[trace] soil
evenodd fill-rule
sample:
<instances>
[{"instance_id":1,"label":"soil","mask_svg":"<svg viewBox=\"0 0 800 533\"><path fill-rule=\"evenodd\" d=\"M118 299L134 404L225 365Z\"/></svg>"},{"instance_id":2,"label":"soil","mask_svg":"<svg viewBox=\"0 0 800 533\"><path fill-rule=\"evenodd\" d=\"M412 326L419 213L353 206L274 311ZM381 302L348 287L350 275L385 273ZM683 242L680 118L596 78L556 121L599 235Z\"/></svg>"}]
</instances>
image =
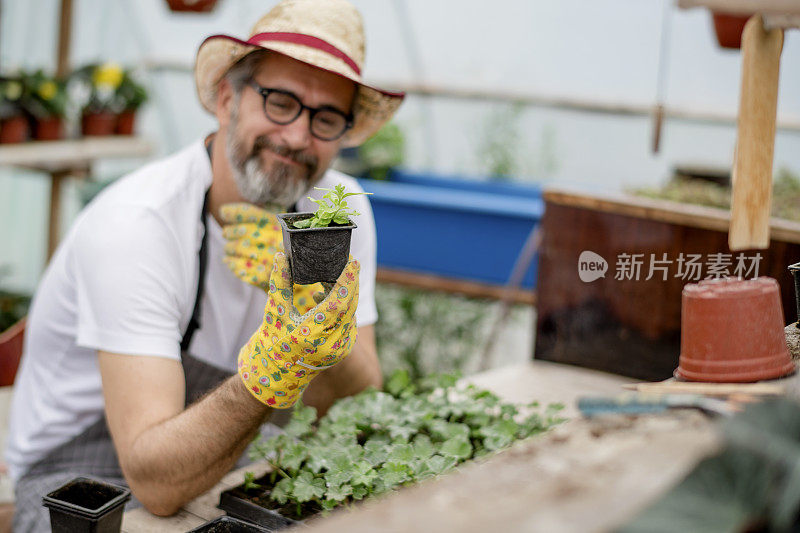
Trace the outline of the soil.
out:
<instances>
[{"instance_id":1,"label":"soil","mask_svg":"<svg viewBox=\"0 0 800 533\"><path fill-rule=\"evenodd\" d=\"M254 481L262 487L259 489L253 489L245 490L244 485L240 485L231 490L231 493L240 498L249 501L254 504L278 513L283 516L292 520L298 521L302 521L318 514L323 509L315 502L307 502L300 504L300 511L298 514L298 505L294 503L289 503L282 505L275 502L270 499L270 494L273 484L270 480L270 473Z\"/></svg>"},{"instance_id":2,"label":"soil","mask_svg":"<svg viewBox=\"0 0 800 533\"><path fill-rule=\"evenodd\" d=\"M120 494L120 490L97 483L86 481L71 484L51 496L66 503L80 506L90 510L96 510Z\"/></svg>"}]
</instances>

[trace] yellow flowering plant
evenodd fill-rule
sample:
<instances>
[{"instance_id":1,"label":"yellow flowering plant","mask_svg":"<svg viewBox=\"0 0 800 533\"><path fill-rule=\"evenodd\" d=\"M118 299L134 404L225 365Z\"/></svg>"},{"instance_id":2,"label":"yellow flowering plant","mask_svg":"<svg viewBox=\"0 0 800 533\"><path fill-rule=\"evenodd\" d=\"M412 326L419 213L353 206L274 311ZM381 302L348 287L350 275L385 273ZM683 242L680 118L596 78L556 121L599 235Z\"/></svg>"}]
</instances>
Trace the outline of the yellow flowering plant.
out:
<instances>
[{"instance_id":1,"label":"yellow flowering plant","mask_svg":"<svg viewBox=\"0 0 800 533\"><path fill-rule=\"evenodd\" d=\"M70 80L70 94L84 113L97 113L106 112L117 113L123 110L124 106L118 95L118 90L122 84L125 77L125 71L119 64L112 62L86 65L73 73Z\"/></svg>"},{"instance_id":2,"label":"yellow flowering plant","mask_svg":"<svg viewBox=\"0 0 800 533\"><path fill-rule=\"evenodd\" d=\"M21 99L24 107L36 118L64 117L66 111L67 103L67 95L64 81L47 74L41 69L23 76L23 87Z\"/></svg>"},{"instance_id":3,"label":"yellow flowering plant","mask_svg":"<svg viewBox=\"0 0 800 533\"><path fill-rule=\"evenodd\" d=\"M0 76L0 119L12 117L22 114L24 109L23 104L24 83L21 75L15 75L13 76Z\"/></svg>"}]
</instances>

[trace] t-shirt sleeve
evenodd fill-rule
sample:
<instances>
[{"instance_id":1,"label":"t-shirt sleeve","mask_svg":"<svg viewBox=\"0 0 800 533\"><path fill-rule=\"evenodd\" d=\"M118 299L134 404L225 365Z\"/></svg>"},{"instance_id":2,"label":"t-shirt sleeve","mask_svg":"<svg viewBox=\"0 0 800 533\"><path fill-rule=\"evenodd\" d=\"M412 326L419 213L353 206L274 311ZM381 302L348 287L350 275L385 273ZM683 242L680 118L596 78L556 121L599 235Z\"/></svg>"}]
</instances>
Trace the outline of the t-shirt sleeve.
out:
<instances>
[{"instance_id":1,"label":"t-shirt sleeve","mask_svg":"<svg viewBox=\"0 0 800 533\"><path fill-rule=\"evenodd\" d=\"M82 347L118 353L164 357L180 360L181 318L181 294L187 281L182 273L183 266L179 256L179 243L167 224L151 209L135 206L116 206L114 210L96 211L80 221L80 226L76 228L75 245L72 258L77 300L77 344Z\"/></svg>"},{"instance_id":2,"label":"t-shirt sleeve","mask_svg":"<svg viewBox=\"0 0 800 533\"><path fill-rule=\"evenodd\" d=\"M359 304L356 311L356 325L361 326L373 325L377 320L378 316L375 298L376 272L377 267L376 232L375 224L371 206L366 195L348 197L348 204L360 214L354 220L357 226L353 233L351 245L351 255L360 262L359 287ZM359 192L363 190L358 186L358 191L350 188L351 192Z\"/></svg>"}]
</instances>

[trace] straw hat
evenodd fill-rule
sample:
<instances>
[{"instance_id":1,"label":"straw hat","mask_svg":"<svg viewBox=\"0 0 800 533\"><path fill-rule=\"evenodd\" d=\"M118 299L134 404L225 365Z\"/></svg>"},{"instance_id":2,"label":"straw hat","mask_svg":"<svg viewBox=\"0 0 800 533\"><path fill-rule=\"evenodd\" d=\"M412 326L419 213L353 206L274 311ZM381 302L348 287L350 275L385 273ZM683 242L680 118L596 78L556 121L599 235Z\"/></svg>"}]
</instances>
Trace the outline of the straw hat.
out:
<instances>
[{"instance_id":1,"label":"straw hat","mask_svg":"<svg viewBox=\"0 0 800 533\"><path fill-rule=\"evenodd\" d=\"M344 135L343 146L357 146L379 130L382 125L390 119L403 100L404 94L382 90L363 84L361 74L365 53L365 41L361 15L347 0L283 0L257 22L246 41L227 35L214 35L207 38L199 47L195 67L195 80L200 102L207 111L214 113L218 83L233 64L252 51L265 49L280 53L313 66L342 76L358 83L358 94L353 108L354 126Z\"/></svg>"}]
</instances>

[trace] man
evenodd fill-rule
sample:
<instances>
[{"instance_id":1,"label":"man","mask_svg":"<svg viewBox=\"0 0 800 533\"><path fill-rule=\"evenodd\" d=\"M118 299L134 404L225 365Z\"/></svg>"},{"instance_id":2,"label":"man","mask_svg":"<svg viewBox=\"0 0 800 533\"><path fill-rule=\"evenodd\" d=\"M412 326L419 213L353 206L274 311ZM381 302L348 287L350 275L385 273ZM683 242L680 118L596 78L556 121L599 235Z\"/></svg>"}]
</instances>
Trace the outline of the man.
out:
<instances>
[{"instance_id":1,"label":"man","mask_svg":"<svg viewBox=\"0 0 800 533\"><path fill-rule=\"evenodd\" d=\"M292 286L274 212L313 207L306 195L322 196L312 186L331 187L342 182L351 193L361 190L353 179L328 169L340 146L357 146L381 127L398 107L404 95L377 90L360 83L364 49L360 15L346 0L285 0L258 21L247 42L227 36L212 36L200 46L194 72L200 101L220 122L217 132L166 159L146 166L107 188L79 217L48 266L29 315L25 352L15 389L7 457L16 485L15 531L47 530L47 517L40 497L77 475L90 475L130 486L135 499L156 515L168 515L213 485L232 468L274 408L290 407L299 397L322 412L337 398L381 384L372 328L376 315L374 304L375 244L374 224L366 196L355 196L350 203L358 212L349 262L336 285L310 313L315 302L306 287Z\"/></svg>"}]
</instances>

